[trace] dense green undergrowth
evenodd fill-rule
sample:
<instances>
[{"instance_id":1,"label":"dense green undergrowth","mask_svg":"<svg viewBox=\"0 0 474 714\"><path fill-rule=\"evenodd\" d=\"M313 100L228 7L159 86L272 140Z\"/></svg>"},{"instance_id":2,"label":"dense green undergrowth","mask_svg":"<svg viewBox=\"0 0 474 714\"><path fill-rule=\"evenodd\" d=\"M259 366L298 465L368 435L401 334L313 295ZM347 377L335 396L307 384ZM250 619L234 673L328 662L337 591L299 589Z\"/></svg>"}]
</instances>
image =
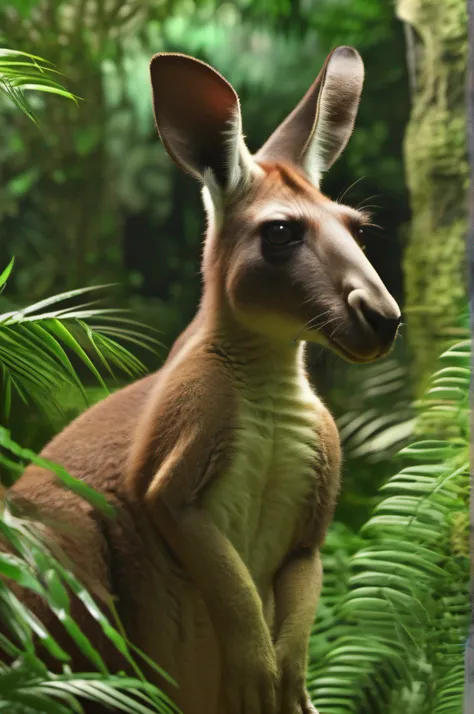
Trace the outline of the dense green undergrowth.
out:
<instances>
[{"instance_id":1,"label":"dense green undergrowth","mask_svg":"<svg viewBox=\"0 0 474 714\"><path fill-rule=\"evenodd\" d=\"M56 558L44 542L34 514L25 515L2 489L0 521L0 539L9 551L0 553L0 710L13 714L64 714L83 711L84 700L106 703L113 711L169 714L177 709L175 705L155 687L146 681L139 664L144 655L130 644L116 617L112 602L98 604L61 559ZM12 395L16 394L24 403L40 409L46 419L62 413L62 402L54 397L58 390L66 386L83 399L83 408L87 403L87 396L71 360L72 356L92 373L106 392L103 373L114 376L113 368L120 368L129 378L142 374L143 366L116 338L142 343L151 337L113 312L83 304L74 308L64 302L90 293L90 288L52 297L34 305L0 315L0 385L2 424L6 424L11 413ZM114 512L104 495L69 475L64 468L36 455L31 449L23 447L14 440L6 426L0 426L0 481L3 487L9 486L20 476L26 464L33 462L54 472L63 484L109 517L114 517ZM90 662L90 672L72 672L70 668L71 657L11 588L13 583L40 596L68 634L71 641ZM78 597L101 628L104 634L124 657L133 676L110 672L93 643L84 634L71 616L71 596ZM47 668L40 653L41 648L57 661L58 674ZM0 293L6 285L11 269L11 265L0 274ZM91 321L102 320L102 324L92 325Z\"/></svg>"},{"instance_id":2,"label":"dense green undergrowth","mask_svg":"<svg viewBox=\"0 0 474 714\"><path fill-rule=\"evenodd\" d=\"M403 467L380 488L381 499L368 521L356 536L337 525L330 534L326 546L324 592L311 641L311 664L308 677L311 694L322 714L372 714L401 711L416 714L458 714L462 705L464 650L469 620L468 582L469 578L468 514L469 482L469 421L468 404L471 351L471 342L467 339L456 344L440 356L440 368L432 377L431 386L419 404L414 427L416 440L399 452Z\"/></svg>"}]
</instances>

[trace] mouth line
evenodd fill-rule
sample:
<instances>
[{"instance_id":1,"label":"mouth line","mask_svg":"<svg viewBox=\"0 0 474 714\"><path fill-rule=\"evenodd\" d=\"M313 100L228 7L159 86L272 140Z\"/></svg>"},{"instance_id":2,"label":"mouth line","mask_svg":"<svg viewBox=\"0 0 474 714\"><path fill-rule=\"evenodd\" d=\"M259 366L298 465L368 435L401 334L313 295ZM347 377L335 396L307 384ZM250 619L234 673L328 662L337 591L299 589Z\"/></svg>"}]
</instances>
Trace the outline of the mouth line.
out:
<instances>
[{"instance_id":1,"label":"mouth line","mask_svg":"<svg viewBox=\"0 0 474 714\"><path fill-rule=\"evenodd\" d=\"M340 352L343 357L345 357L353 362L356 362L362 364L366 364L377 360L382 356L382 352L379 350L373 355L369 357L363 357L352 352L351 352L346 348L337 340L333 338L328 338L328 346L333 346Z\"/></svg>"},{"instance_id":2,"label":"mouth line","mask_svg":"<svg viewBox=\"0 0 474 714\"><path fill-rule=\"evenodd\" d=\"M340 355L353 362L363 364L368 364L386 356L391 350L391 346L387 351L380 347L376 352L376 353L369 357L363 357L350 351L346 348L336 339L326 335L321 331L322 336L326 339L325 347L334 348ZM318 331L318 325L311 328L311 331Z\"/></svg>"},{"instance_id":3,"label":"mouth line","mask_svg":"<svg viewBox=\"0 0 474 714\"><path fill-rule=\"evenodd\" d=\"M352 361L357 362L362 364L371 362L377 360L381 355L378 351L375 355L366 358L355 354L351 352L344 347L336 340L330 340L328 345L334 345L342 354L344 356Z\"/></svg>"}]
</instances>

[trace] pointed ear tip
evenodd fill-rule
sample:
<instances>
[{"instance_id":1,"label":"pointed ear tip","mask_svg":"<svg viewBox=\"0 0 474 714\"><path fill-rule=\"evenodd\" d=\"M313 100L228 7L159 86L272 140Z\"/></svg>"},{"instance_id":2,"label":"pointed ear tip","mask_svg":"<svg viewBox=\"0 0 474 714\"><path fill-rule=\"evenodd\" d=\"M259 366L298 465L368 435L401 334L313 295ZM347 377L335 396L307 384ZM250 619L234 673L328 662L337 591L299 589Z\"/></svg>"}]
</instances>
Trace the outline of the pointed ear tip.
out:
<instances>
[{"instance_id":1,"label":"pointed ear tip","mask_svg":"<svg viewBox=\"0 0 474 714\"><path fill-rule=\"evenodd\" d=\"M337 47L333 50L333 54L337 54L341 56L345 55L348 56L360 56L358 51L353 47L351 46L342 45Z\"/></svg>"},{"instance_id":2,"label":"pointed ear tip","mask_svg":"<svg viewBox=\"0 0 474 714\"><path fill-rule=\"evenodd\" d=\"M158 68L165 71L170 68L176 68L176 65L181 65L181 69L186 68L187 71L198 72L201 76L206 75L213 78L214 80L218 79L220 83L228 87L238 100L237 93L230 83L220 72L210 65L203 61L192 56L181 53L173 52L161 52L152 56L149 63L149 72L153 83L154 76Z\"/></svg>"},{"instance_id":3,"label":"pointed ear tip","mask_svg":"<svg viewBox=\"0 0 474 714\"><path fill-rule=\"evenodd\" d=\"M363 64L362 58L359 52L354 48L350 46L339 46L333 50L332 55L333 57L337 57L339 59L344 59L355 60L358 62Z\"/></svg>"},{"instance_id":4,"label":"pointed ear tip","mask_svg":"<svg viewBox=\"0 0 474 714\"><path fill-rule=\"evenodd\" d=\"M158 53L154 54L150 60L149 65L149 72L153 82L153 76L159 66L163 65L163 62L168 58L170 53L166 53Z\"/></svg>"},{"instance_id":5,"label":"pointed ear tip","mask_svg":"<svg viewBox=\"0 0 474 714\"><path fill-rule=\"evenodd\" d=\"M177 59L182 60L193 60L193 58L189 56L180 53L164 52L158 52L151 57L149 64L150 70L158 64L162 64L166 61L175 60Z\"/></svg>"}]
</instances>

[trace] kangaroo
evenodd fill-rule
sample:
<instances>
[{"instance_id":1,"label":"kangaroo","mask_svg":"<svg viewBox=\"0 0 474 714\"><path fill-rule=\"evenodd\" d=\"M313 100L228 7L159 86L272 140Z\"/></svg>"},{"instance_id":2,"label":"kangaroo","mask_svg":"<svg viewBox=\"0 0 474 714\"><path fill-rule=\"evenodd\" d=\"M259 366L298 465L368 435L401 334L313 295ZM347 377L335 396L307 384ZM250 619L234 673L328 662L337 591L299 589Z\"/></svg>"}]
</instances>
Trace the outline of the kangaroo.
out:
<instances>
[{"instance_id":1,"label":"kangaroo","mask_svg":"<svg viewBox=\"0 0 474 714\"><path fill-rule=\"evenodd\" d=\"M155 121L162 141L173 162L200 181L208 223L202 259L203 293L196 317L175 344L161 371L120 390L85 412L49 443L41 453L107 495L118 515L110 522L59 484L51 473L31 464L12 489L12 496L34 504L39 511L69 526L67 534L49 529L49 539L59 541L90 584L115 595L117 610L131 641L176 680L176 688L150 670L150 675L186 714L315 714L305 687L308 642L322 583L320 549L333 516L339 488L341 456L337 429L328 410L311 387L305 369L305 343L322 343L346 360L363 364L385 356L394 345L401 312L359 245L367 215L326 197L319 189L322 175L338 158L352 134L364 78L363 62L355 49L340 46L328 56L319 75L301 101L254 156L244 144L238 95L229 83L209 65L185 55L166 53L153 56L150 66ZM115 667L114 650L96 632L93 642L111 668ZM32 606L52 629L53 617L36 599ZM77 615L85 630L91 625L78 608Z\"/></svg>"}]
</instances>

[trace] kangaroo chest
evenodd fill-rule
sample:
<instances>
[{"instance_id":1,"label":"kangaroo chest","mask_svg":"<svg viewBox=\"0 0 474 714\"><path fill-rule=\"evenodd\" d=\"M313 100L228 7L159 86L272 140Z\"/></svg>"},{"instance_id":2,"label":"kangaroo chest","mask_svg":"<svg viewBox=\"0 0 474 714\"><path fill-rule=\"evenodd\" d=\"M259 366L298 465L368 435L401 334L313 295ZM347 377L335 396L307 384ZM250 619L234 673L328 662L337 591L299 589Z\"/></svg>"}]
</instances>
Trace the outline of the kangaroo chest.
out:
<instances>
[{"instance_id":1,"label":"kangaroo chest","mask_svg":"<svg viewBox=\"0 0 474 714\"><path fill-rule=\"evenodd\" d=\"M249 569L256 584L266 587L294 540L297 529L301 526L311 499L316 497L318 450L318 415L321 405L302 373L270 384L250 385L240 397L230 467L217 477L208 492L205 505L214 521L229 538Z\"/></svg>"}]
</instances>

